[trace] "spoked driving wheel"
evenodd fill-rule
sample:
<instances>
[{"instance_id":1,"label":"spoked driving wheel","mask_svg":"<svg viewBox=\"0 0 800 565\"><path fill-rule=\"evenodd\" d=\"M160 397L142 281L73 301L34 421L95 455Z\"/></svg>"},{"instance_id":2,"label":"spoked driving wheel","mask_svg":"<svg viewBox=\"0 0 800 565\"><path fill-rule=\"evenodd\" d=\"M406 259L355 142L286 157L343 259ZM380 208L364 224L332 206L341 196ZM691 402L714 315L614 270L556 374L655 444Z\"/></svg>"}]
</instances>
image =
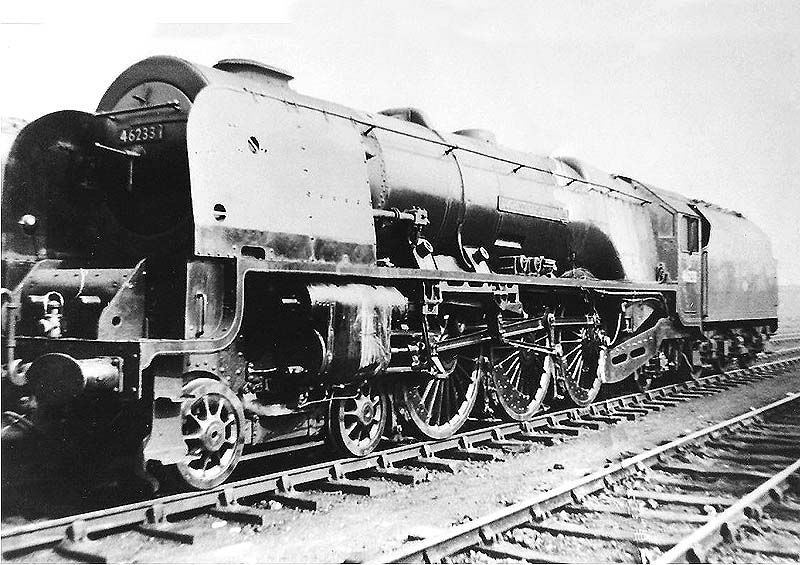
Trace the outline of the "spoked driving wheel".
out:
<instances>
[{"instance_id":1,"label":"spoked driving wheel","mask_svg":"<svg viewBox=\"0 0 800 565\"><path fill-rule=\"evenodd\" d=\"M241 403L237 396L225 385L212 379L200 378L192 381L184 387L183 395L186 399L181 406L182 436L187 449L187 454L176 466L181 479L189 486L196 489L207 489L215 487L225 481L233 471L241 456L244 444L244 417Z\"/></svg>"},{"instance_id":2,"label":"spoked driving wheel","mask_svg":"<svg viewBox=\"0 0 800 565\"><path fill-rule=\"evenodd\" d=\"M578 406L587 406L598 396L602 383L598 370L600 361L602 340L600 332L595 326L584 323L578 323L563 325L558 324L570 321L566 318L556 318L556 342L560 347L561 351L560 360L560 372L571 400Z\"/></svg>"},{"instance_id":3,"label":"spoked driving wheel","mask_svg":"<svg viewBox=\"0 0 800 565\"><path fill-rule=\"evenodd\" d=\"M492 364L491 379L495 394L499 415L504 419L515 421L529 420L541 407L550 386L553 363L550 355L544 352L528 349L523 346L509 345L492 346L491 353ZM525 343L534 346L544 348L548 345L548 332L543 330L532 335Z\"/></svg>"},{"instance_id":4,"label":"spoked driving wheel","mask_svg":"<svg viewBox=\"0 0 800 565\"><path fill-rule=\"evenodd\" d=\"M369 383L362 386L354 398L332 401L328 419L328 436L334 449L345 456L363 456L372 452L380 442L387 422L388 414L388 400L385 392L373 383Z\"/></svg>"},{"instance_id":5,"label":"spoked driving wheel","mask_svg":"<svg viewBox=\"0 0 800 565\"><path fill-rule=\"evenodd\" d=\"M400 394L413 432L425 438L440 439L453 435L465 424L479 394L479 384L483 374L481 348L477 344L442 352L438 355L444 372L433 375L420 373L400 383ZM445 320L443 325L448 329L442 332L436 332L439 341L452 337L457 337L463 330L463 324L449 323Z\"/></svg>"}]
</instances>

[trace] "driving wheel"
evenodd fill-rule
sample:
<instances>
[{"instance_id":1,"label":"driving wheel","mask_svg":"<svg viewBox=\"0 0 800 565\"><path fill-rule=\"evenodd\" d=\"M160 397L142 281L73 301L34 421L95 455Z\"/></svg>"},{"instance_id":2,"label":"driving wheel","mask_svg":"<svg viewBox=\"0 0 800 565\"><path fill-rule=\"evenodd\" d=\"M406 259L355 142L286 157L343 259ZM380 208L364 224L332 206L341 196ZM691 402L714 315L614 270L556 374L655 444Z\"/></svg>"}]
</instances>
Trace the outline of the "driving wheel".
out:
<instances>
[{"instance_id":1,"label":"driving wheel","mask_svg":"<svg viewBox=\"0 0 800 565\"><path fill-rule=\"evenodd\" d=\"M184 401L181 408L182 435L187 451L183 459L175 465L180 477L186 485L199 490L212 488L222 483L230 476L240 459L244 444L244 416L241 402L229 387L215 380L207 378L198 378L188 383L183 390Z\"/></svg>"},{"instance_id":2,"label":"driving wheel","mask_svg":"<svg viewBox=\"0 0 800 565\"><path fill-rule=\"evenodd\" d=\"M602 384L598 369L601 353L601 337L596 327L585 324L557 325L560 319L556 318L556 343L561 349L559 360L561 365L560 372L570 398L577 406L587 406L596 399ZM564 317L560 321L565 322Z\"/></svg>"},{"instance_id":3,"label":"driving wheel","mask_svg":"<svg viewBox=\"0 0 800 565\"><path fill-rule=\"evenodd\" d=\"M414 434L425 438L438 439L449 437L458 431L466 422L479 394L479 386L483 373L481 349L479 345L471 345L439 353L439 358L443 371L434 375L419 373L405 380L400 383L400 395L407 414L407 418ZM458 336L463 330L463 324L449 323L444 319L445 331L431 333L431 339L437 341Z\"/></svg>"},{"instance_id":4,"label":"driving wheel","mask_svg":"<svg viewBox=\"0 0 800 565\"><path fill-rule=\"evenodd\" d=\"M514 421L524 421L530 419L541 407L550 386L553 363L551 356L543 352L531 350L524 347L506 344L491 347L491 382L494 390L497 410L503 419ZM542 330L533 334L525 341L535 346L544 347L548 345L548 330Z\"/></svg>"}]
</instances>

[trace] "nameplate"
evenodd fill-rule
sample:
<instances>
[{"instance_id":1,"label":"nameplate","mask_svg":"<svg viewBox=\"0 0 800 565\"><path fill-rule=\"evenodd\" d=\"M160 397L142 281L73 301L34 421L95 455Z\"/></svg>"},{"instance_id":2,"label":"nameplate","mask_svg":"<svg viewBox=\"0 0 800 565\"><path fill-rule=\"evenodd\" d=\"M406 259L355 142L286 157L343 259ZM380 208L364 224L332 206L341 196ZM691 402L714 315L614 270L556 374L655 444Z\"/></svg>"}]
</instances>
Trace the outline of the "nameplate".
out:
<instances>
[{"instance_id":1,"label":"nameplate","mask_svg":"<svg viewBox=\"0 0 800 565\"><path fill-rule=\"evenodd\" d=\"M563 222L567 222L569 218L568 210L560 207L502 196L498 196L497 210L505 212Z\"/></svg>"}]
</instances>

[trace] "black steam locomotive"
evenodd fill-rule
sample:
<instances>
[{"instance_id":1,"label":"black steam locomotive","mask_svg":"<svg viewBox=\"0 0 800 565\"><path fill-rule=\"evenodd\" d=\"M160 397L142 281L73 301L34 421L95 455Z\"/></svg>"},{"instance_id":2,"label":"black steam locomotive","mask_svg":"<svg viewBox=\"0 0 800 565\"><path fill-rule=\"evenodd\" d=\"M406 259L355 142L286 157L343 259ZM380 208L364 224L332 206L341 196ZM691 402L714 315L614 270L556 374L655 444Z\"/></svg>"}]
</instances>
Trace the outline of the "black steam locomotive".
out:
<instances>
[{"instance_id":1,"label":"black steam locomotive","mask_svg":"<svg viewBox=\"0 0 800 565\"><path fill-rule=\"evenodd\" d=\"M21 130L8 155L2 194L3 282L3 418L22 417L43 434L115 449L143 449L144 458L174 467L187 486L206 489L225 481L243 456L291 450L324 440L346 457L367 454L387 435L403 429L431 439L455 434L472 413L523 421L556 400L590 404L604 385L624 381L637 388L732 361L747 363L777 326L775 265L766 236L738 213L597 170L576 159L544 157L503 148L485 130L437 131L420 110L405 107L371 114L304 96L290 89L288 73L250 60L223 60L210 69L171 57L153 57L131 66L110 85L93 114L67 110L42 117Z\"/></svg>"}]
</instances>

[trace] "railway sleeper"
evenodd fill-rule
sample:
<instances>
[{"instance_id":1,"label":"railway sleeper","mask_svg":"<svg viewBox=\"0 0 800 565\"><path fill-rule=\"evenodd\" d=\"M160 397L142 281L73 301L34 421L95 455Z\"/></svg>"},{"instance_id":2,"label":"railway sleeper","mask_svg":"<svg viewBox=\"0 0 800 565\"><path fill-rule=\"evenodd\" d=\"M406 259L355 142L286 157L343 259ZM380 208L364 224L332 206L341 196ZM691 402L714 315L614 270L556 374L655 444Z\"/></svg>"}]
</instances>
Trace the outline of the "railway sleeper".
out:
<instances>
[{"instance_id":1,"label":"railway sleeper","mask_svg":"<svg viewBox=\"0 0 800 565\"><path fill-rule=\"evenodd\" d=\"M505 439L501 440L492 440L481 445L493 449L498 449L510 453L522 453L530 451L533 447L531 443L519 440L511 439Z\"/></svg>"},{"instance_id":2,"label":"railway sleeper","mask_svg":"<svg viewBox=\"0 0 800 565\"><path fill-rule=\"evenodd\" d=\"M759 434L735 433L726 438L740 443L755 444L759 444L768 443L774 445L786 446L789 447L797 445L800 440L800 436L795 439L786 436Z\"/></svg>"},{"instance_id":3,"label":"railway sleeper","mask_svg":"<svg viewBox=\"0 0 800 565\"><path fill-rule=\"evenodd\" d=\"M671 393L667 396L670 398L682 400L687 400L700 399L709 396L709 394L701 393L697 393L681 392L679 393Z\"/></svg>"},{"instance_id":4,"label":"railway sleeper","mask_svg":"<svg viewBox=\"0 0 800 565\"><path fill-rule=\"evenodd\" d=\"M627 418L611 416L609 415L593 414L582 416L582 420L599 422L610 424L615 424L619 422L627 419Z\"/></svg>"},{"instance_id":5,"label":"railway sleeper","mask_svg":"<svg viewBox=\"0 0 800 565\"><path fill-rule=\"evenodd\" d=\"M98 550L100 544L96 541L89 539L87 524L81 520L77 520L70 525L67 529L65 538L54 547L54 551L59 555L87 563L108 563L107 555Z\"/></svg>"},{"instance_id":6,"label":"railway sleeper","mask_svg":"<svg viewBox=\"0 0 800 565\"><path fill-rule=\"evenodd\" d=\"M658 492L654 491L633 489L628 489L625 493L626 497L630 499L642 499L671 504L699 507L711 506L718 507L727 507L736 503L738 499L734 497L711 496L679 493Z\"/></svg>"},{"instance_id":7,"label":"railway sleeper","mask_svg":"<svg viewBox=\"0 0 800 565\"><path fill-rule=\"evenodd\" d=\"M748 479L742 478L737 480L736 483L720 484L718 478L697 476L693 477L692 480L688 480L686 476L671 476L659 477L654 482L663 486L673 486L678 488L680 492L696 492L703 495L710 490L724 490L733 494L737 494L744 488L758 482L758 479Z\"/></svg>"},{"instance_id":8,"label":"railway sleeper","mask_svg":"<svg viewBox=\"0 0 800 565\"><path fill-rule=\"evenodd\" d=\"M725 382L734 384L738 385L749 384L758 378L754 375L749 376L728 376Z\"/></svg>"},{"instance_id":9,"label":"railway sleeper","mask_svg":"<svg viewBox=\"0 0 800 565\"><path fill-rule=\"evenodd\" d=\"M319 505L317 500L299 495L293 490L286 490L288 491L274 492L266 496L267 500L276 502L284 506L300 510L317 511Z\"/></svg>"},{"instance_id":10,"label":"railway sleeper","mask_svg":"<svg viewBox=\"0 0 800 565\"><path fill-rule=\"evenodd\" d=\"M651 411L658 412L662 411L665 407L661 403L645 402L641 402L637 405Z\"/></svg>"},{"instance_id":11,"label":"railway sleeper","mask_svg":"<svg viewBox=\"0 0 800 565\"><path fill-rule=\"evenodd\" d=\"M723 381L718 382L708 382L700 384L695 389L704 390L709 390L719 392L724 392L733 388L735 388L735 384L725 382Z\"/></svg>"},{"instance_id":12,"label":"railway sleeper","mask_svg":"<svg viewBox=\"0 0 800 565\"><path fill-rule=\"evenodd\" d=\"M783 520L790 520L796 523L800 524L800 504L794 504L784 501L780 502L774 502L766 508L771 516L775 516Z\"/></svg>"},{"instance_id":13,"label":"railway sleeper","mask_svg":"<svg viewBox=\"0 0 800 565\"><path fill-rule=\"evenodd\" d=\"M225 505L219 504L207 511L213 516L230 521L252 525L264 526L269 522L268 516L269 512L264 510L235 503Z\"/></svg>"},{"instance_id":14,"label":"railway sleeper","mask_svg":"<svg viewBox=\"0 0 800 565\"><path fill-rule=\"evenodd\" d=\"M796 428L799 424L800 426L800 419L784 419L780 420L777 420L774 422L780 425L793 426Z\"/></svg>"},{"instance_id":15,"label":"railway sleeper","mask_svg":"<svg viewBox=\"0 0 800 565\"><path fill-rule=\"evenodd\" d=\"M791 533L795 536L800 537L800 522L793 520L789 520L777 519L773 517L770 512L771 519L769 525L771 530L782 530Z\"/></svg>"},{"instance_id":16,"label":"railway sleeper","mask_svg":"<svg viewBox=\"0 0 800 565\"><path fill-rule=\"evenodd\" d=\"M671 473L688 475L694 477L700 477L718 479L743 479L764 480L770 478L772 474L741 468L728 468L724 469L716 468L709 468L686 464L668 462L666 463L658 463L652 467L657 470Z\"/></svg>"},{"instance_id":17,"label":"railway sleeper","mask_svg":"<svg viewBox=\"0 0 800 565\"><path fill-rule=\"evenodd\" d=\"M329 492L341 492L339 493L367 496L375 496L386 491L385 486L372 483L355 481L348 479L341 479L337 480L331 479L313 482L302 486L302 490ZM301 490L300 485L297 490Z\"/></svg>"},{"instance_id":18,"label":"railway sleeper","mask_svg":"<svg viewBox=\"0 0 800 565\"><path fill-rule=\"evenodd\" d=\"M450 459L476 461L491 461L502 460L502 458L495 454L485 450L477 448L456 448L442 451L439 456L446 459Z\"/></svg>"},{"instance_id":19,"label":"railway sleeper","mask_svg":"<svg viewBox=\"0 0 800 565\"><path fill-rule=\"evenodd\" d=\"M613 416L618 414L627 416L629 415L634 417L628 419L634 419L638 416L643 416L649 414L650 412L649 410L642 408L627 407L623 408L613 409L611 413Z\"/></svg>"},{"instance_id":20,"label":"railway sleeper","mask_svg":"<svg viewBox=\"0 0 800 565\"><path fill-rule=\"evenodd\" d=\"M577 428L586 428L594 430L600 430L600 423L586 419L582 418L577 418L575 419L562 421L561 424L565 426Z\"/></svg>"},{"instance_id":21,"label":"railway sleeper","mask_svg":"<svg viewBox=\"0 0 800 565\"><path fill-rule=\"evenodd\" d=\"M645 532L641 530L606 529L594 528L555 519L548 519L540 523L531 523L520 526L553 535L568 535L592 539L626 542L641 545L647 545L662 548L668 548L677 544L681 538Z\"/></svg>"},{"instance_id":22,"label":"railway sleeper","mask_svg":"<svg viewBox=\"0 0 800 565\"><path fill-rule=\"evenodd\" d=\"M64 557L87 563L108 563L108 559L106 555L98 550L99 542L87 540L78 542L67 540L63 540L53 549L56 553Z\"/></svg>"},{"instance_id":23,"label":"railway sleeper","mask_svg":"<svg viewBox=\"0 0 800 565\"><path fill-rule=\"evenodd\" d=\"M781 455L793 458L800 456L800 446L792 446L769 444L766 441L758 444L749 444L731 441L721 440L710 440L706 442L707 446L715 448L736 451L744 451L749 454L768 455Z\"/></svg>"},{"instance_id":24,"label":"railway sleeper","mask_svg":"<svg viewBox=\"0 0 800 565\"><path fill-rule=\"evenodd\" d=\"M755 466L780 466L784 467L793 462L795 458L786 456L761 454L741 453L724 453L716 456L717 458L744 464Z\"/></svg>"},{"instance_id":25,"label":"railway sleeper","mask_svg":"<svg viewBox=\"0 0 800 565\"><path fill-rule=\"evenodd\" d=\"M566 555L537 551L513 545L507 542L495 542L490 544L483 544L473 547L474 550L482 552L488 556L505 560L511 559L544 564L577 563L572 557Z\"/></svg>"},{"instance_id":26,"label":"railway sleeper","mask_svg":"<svg viewBox=\"0 0 800 565\"><path fill-rule=\"evenodd\" d=\"M580 434L580 430L576 428L560 425L546 425L536 429L540 430L545 433L566 435L569 436L577 436Z\"/></svg>"},{"instance_id":27,"label":"railway sleeper","mask_svg":"<svg viewBox=\"0 0 800 565\"><path fill-rule=\"evenodd\" d=\"M788 547L777 547L768 543L763 543L739 541L732 545L732 549L748 553L757 554L762 554L770 557L784 559L800 560L800 550Z\"/></svg>"},{"instance_id":28,"label":"railway sleeper","mask_svg":"<svg viewBox=\"0 0 800 565\"><path fill-rule=\"evenodd\" d=\"M709 521L710 517L706 515L661 510L643 509L638 508L634 509L619 508L606 504L590 502L586 502L583 506L577 506L569 505L560 509L571 514L608 514L636 518L651 519L666 522L691 523L702 524Z\"/></svg>"},{"instance_id":29,"label":"railway sleeper","mask_svg":"<svg viewBox=\"0 0 800 565\"><path fill-rule=\"evenodd\" d=\"M798 428L798 424L789 424L776 426L764 424L753 428L752 431L755 435L759 435L769 437L776 437L791 440L796 442L800 442L800 433L797 432Z\"/></svg>"},{"instance_id":30,"label":"railway sleeper","mask_svg":"<svg viewBox=\"0 0 800 565\"><path fill-rule=\"evenodd\" d=\"M365 476L377 478L400 483L401 484L411 485L419 483L426 479L426 475L416 470L412 470L390 467L385 468L374 468L361 471Z\"/></svg>"},{"instance_id":31,"label":"railway sleeper","mask_svg":"<svg viewBox=\"0 0 800 565\"><path fill-rule=\"evenodd\" d=\"M417 467L435 471L454 473L464 465L464 463L460 461L450 460L435 456L431 456L427 457L420 457L403 462L403 466Z\"/></svg>"},{"instance_id":32,"label":"railway sleeper","mask_svg":"<svg viewBox=\"0 0 800 565\"><path fill-rule=\"evenodd\" d=\"M159 523L145 523L137 526L133 529L142 534L147 536L190 545L195 543L196 533L181 526L182 525L163 522Z\"/></svg>"},{"instance_id":33,"label":"railway sleeper","mask_svg":"<svg viewBox=\"0 0 800 565\"><path fill-rule=\"evenodd\" d=\"M623 419L629 421L634 421L638 417L643 414L638 412L634 413L625 411L620 412L618 411L613 411L608 413L608 416L616 418Z\"/></svg>"},{"instance_id":34,"label":"railway sleeper","mask_svg":"<svg viewBox=\"0 0 800 565\"><path fill-rule=\"evenodd\" d=\"M519 439L528 442L541 443L548 446L551 446L562 441L563 437L557 434L547 433L525 432L519 432L510 435L510 437Z\"/></svg>"},{"instance_id":35,"label":"railway sleeper","mask_svg":"<svg viewBox=\"0 0 800 565\"><path fill-rule=\"evenodd\" d=\"M800 434L797 433L797 424L787 424L767 422L762 422L761 424L753 427L753 431L756 433L762 433L761 430L765 433L774 433L794 439L800 439Z\"/></svg>"}]
</instances>

